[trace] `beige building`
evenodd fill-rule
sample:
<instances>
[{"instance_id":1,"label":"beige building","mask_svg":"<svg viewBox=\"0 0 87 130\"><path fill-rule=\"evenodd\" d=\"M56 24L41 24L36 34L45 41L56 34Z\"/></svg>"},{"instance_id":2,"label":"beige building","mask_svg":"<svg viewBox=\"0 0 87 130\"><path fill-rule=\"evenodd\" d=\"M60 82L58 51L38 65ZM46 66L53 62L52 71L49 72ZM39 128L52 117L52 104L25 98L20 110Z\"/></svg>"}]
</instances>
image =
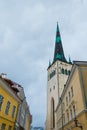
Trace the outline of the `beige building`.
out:
<instances>
[{"instance_id":1,"label":"beige building","mask_svg":"<svg viewBox=\"0 0 87 130\"><path fill-rule=\"evenodd\" d=\"M47 109L46 126L46 130L78 130L80 129L87 130L87 89L86 85L87 83L86 77L87 73L87 62L82 62L78 61L78 62L71 63L70 59L69 58L69 63L65 58L63 49L60 34L58 25L57 23L56 39L55 46L54 57L53 62L49 64L49 66L47 70L48 71L47 92Z\"/></svg>"},{"instance_id":2,"label":"beige building","mask_svg":"<svg viewBox=\"0 0 87 130\"><path fill-rule=\"evenodd\" d=\"M87 72L87 62L83 62L77 61L78 62L74 62L71 72L71 73L66 83L66 85L61 96L59 103L55 112L57 116L56 125L57 123L57 130L87 130L87 78L86 80Z\"/></svg>"}]
</instances>

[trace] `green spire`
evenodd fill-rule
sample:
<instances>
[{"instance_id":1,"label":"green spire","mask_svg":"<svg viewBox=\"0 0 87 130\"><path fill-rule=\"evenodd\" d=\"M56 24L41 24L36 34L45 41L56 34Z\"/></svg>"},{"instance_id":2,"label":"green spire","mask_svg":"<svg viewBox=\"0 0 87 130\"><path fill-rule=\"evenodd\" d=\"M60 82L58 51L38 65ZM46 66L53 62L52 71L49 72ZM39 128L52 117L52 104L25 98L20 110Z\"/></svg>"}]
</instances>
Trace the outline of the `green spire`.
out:
<instances>
[{"instance_id":1,"label":"green spire","mask_svg":"<svg viewBox=\"0 0 87 130\"><path fill-rule=\"evenodd\" d=\"M59 30L58 23L57 21L57 23L56 35L55 48L54 54L54 58L53 62L57 61L55 60L60 60L66 62L67 62L65 58L63 49L62 44L62 43Z\"/></svg>"}]
</instances>

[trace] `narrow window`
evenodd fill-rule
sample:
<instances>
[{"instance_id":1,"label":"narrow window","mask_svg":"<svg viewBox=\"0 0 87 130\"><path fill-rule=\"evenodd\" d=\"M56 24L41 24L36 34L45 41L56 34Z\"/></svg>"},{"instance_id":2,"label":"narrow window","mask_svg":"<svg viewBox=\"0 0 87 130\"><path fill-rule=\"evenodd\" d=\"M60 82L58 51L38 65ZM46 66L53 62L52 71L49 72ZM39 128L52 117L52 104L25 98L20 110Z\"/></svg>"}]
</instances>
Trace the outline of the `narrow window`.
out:
<instances>
[{"instance_id":1,"label":"narrow window","mask_svg":"<svg viewBox=\"0 0 87 130\"><path fill-rule=\"evenodd\" d=\"M67 113L67 120L69 123L69 113Z\"/></svg>"},{"instance_id":2,"label":"narrow window","mask_svg":"<svg viewBox=\"0 0 87 130\"><path fill-rule=\"evenodd\" d=\"M66 68L65 73L67 76L67 70Z\"/></svg>"},{"instance_id":3,"label":"narrow window","mask_svg":"<svg viewBox=\"0 0 87 130\"><path fill-rule=\"evenodd\" d=\"M72 118L72 110L71 108L70 112L71 120Z\"/></svg>"},{"instance_id":4,"label":"narrow window","mask_svg":"<svg viewBox=\"0 0 87 130\"><path fill-rule=\"evenodd\" d=\"M10 103L11 104L8 100L6 107L5 114L7 114L8 115L10 107Z\"/></svg>"},{"instance_id":5,"label":"narrow window","mask_svg":"<svg viewBox=\"0 0 87 130\"><path fill-rule=\"evenodd\" d=\"M65 125L65 113L63 116L63 122Z\"/></svg>"},{"instance_id":6,"label":"narrow window","mask_svg":"<svg viewBox=\"0 0 87 130\"><path fill-rule=\"evenodd\" d=\"M3 123L1 127L1 130L5 130L6 124Z\"/></svg>"},{"instance_id":7,"label":"narrow window","mask_svg":"<svg viewBox=\"0 0 87 130\"><path fill-rule=\"evenodd\" d=\"M12 130L12 126L10 126L9 125L8 130Z\"/></svg>"},{"instance_id":8,"label":"narrow window","mask_svg":"<svg viewBox=\"0 0 87 130\"><path fill-rule=\"evenodd\" d=\"M76 116L76 112L75 105L73 107L74 118Z\"/></svg>"},{"instance_id":9,"label":"narrow window","mask_svg":"<svg viewBox=\"0 0 87 130\"><path fill-rule=\"evenodd\" d=\"M55 128L55 103L53 98L52 97L51 104L51 124L52 126L50 127Z\"/></svg>"},{"instance_id":10,"label":"narrow window","mask_svg":"<svg viewBox=\"0 0 87 130\"><path fill-rule=\"evenodd\" d=\"M56 72L56 71L54 70L53 72L55 76Z\"/></svg>"},{"instance_id":11,"label":"narrow window","mask_svg":"<svg viewBox=\"0 0 87 130\"><path fill-rule=\"evenodd\" d=\"M62 103L63 113L65 110L65 105L66 104Z\"/></svg>"},{"instance_id":12,"label":"narrow window","mask_svg":"<svg viewBox=\"0 0 87 130\"><path fill-rule=\"evenodd\" d=\"M55 89L55 86L53 86L53 89Z\"/></svg>"},{"instance_id":13,"label":"narrow window","mask_svg":"<svg viewBox=\"0 0 87 130\"><path fill-rule=\"evenodd\" d=\"M62 67L61 72L63 75L64 73L64 69Z\"/></svg>"},{"instance_id":14,"label":"narrow window","mask_svg":"<svg viewBox=\"0 0 87 130\"><path fill-rule=\"evenodd\" d=\"M69 69L68 74L69 76L71 72L71 71Z\"/></svg>"},{"instance_id":15,"label":"narrow window","mask_svg":"<svg viewBox=\"0 0 87 130\"><path fill-rule=\"evenodd\" d=\"M69 102L71 99L71 95L69 91L68 95L69 93Z\"/></svg>"},{"instance_id":16,"label":"narrow window","mask_svg":"<svg viewBox=\"0 0 87 130\"><path fill-rule=\"evenodd\" d=\"M1 111L4 98L1 94L0 97L0 111Z\"/></svg>"},{"instance_id":17,"label":"narrow window","mask_svg":"<svg viewBox=\"0 0 87 130\"><path fill-rule=\"evenodd\" d=\"M73 87L71 87L71 95L73 98L74 93L73 95Z\"/></svg>"},{"instance_id":18,"label":"narrow window","mask_svg":"<svg viewBox=\"0 0 87 130\"><path fill-rule=\"evenodd\" d=\"M68 105L68 97L66 97L66 105Z\"/></svg>"},{"instance_id":19,"label":"narrow window","mask_svg":"<svg viewBox=\"0 0 87 130\"><path fill-rule=\"evenodd\" d=\"M12 118L14 118L15 113L16 109L16 106L13 106L12 114Z\"/></svg>"}]
</instances>

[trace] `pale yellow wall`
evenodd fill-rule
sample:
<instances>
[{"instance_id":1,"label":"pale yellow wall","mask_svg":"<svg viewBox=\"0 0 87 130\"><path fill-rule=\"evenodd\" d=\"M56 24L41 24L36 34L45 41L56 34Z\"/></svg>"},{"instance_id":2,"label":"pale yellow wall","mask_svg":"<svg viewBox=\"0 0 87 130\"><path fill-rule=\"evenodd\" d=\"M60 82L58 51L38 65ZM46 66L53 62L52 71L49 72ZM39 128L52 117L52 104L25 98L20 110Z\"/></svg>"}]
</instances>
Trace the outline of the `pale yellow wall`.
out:
<instances>
[{"instance_id":1,"label":"pale yellow wall","mask_svg":"<svg viewBox=\"0 0 87 130\"><path fill-rule=\"evenodd\" d=\"M83 93L83 97L85 98L86 98L86 102L83 103L86 103L87 101L87 77L86 79L87 75L87 67L86 66L82 66L79 68L79 72L81 76L80 75L82 86L82 88L84 92ZM82 83L82 80L84 80L84 83ZM86 109L87 109L87 108L86 107ZM84 96L85 96L85 97L84 97Z\"/></svg>"},{"instance_id":2,"label":"pale yellow wall","mask_svg":"<svg viewBox=\"0 0 87 130\"><path fill-rule=\"evenodd\" d=\"M74 117L73 106L74 104L76 108L76 116L77 116L85 109L83 96L81 83L79 70L77 66L72 76L71 77L71 78L68 83L67 88L63 96L63 100L62 103L64 103L65 108L62 109L64 109L63 113L65 116L65 124L63 121L63 125L67 125L67 129L68 128L68 124L69 124L69 127L70 125L70 121L72 121L73 120L75 116ZM61 103L56 112L57 114L57 121L59 125L58 125L57 129L61 127L62 127L62 123L58 122L58 120L61 120L61 116L63 115L60 115ZM66 105L66 98L67 96L69 100L69 91L71 94L71 87L73 87L73 94L74 94L70 101L68 101L68 105ZM86 79L87 74L87 70L86 73L84 70L84 79ZM69 113L69 122L68 121L67 116L67 110ZM72 119L70 116L70 111L72 108ZM85 85L87 85L87 79L85 82ZM87 119L83 122L85 123L86 120L87 123ZM79 121L81 121L80 119Z\"/></svg>"}]
</instances>

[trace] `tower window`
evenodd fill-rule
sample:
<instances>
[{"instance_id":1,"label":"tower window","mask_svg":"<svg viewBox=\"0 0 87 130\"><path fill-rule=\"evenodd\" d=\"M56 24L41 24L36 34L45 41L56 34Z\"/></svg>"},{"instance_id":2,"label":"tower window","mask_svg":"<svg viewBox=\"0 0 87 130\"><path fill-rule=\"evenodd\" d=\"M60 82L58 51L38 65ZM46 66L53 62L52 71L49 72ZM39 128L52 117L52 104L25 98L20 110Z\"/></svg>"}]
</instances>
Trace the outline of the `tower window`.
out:
<instances>
[{"instance_id":1,"label":"tower window","mask_svg":"<svg viewBox=\"0 0 87 130\"><path fill-rule=\"evenodd\" d=\"M55 89L55 86L53 86L53 89Z\"/></svg>"},{"instance_id":2,"label":"tower window","mask_svg":"<svg viewBox=\"0 0 87 130\"><path fill-rule=\"evenodd\" d=\"M71 71L69 69L67 73L69 74L67 75L70 75Z\"/></svg>"},{"instance_id":3,"label":"tower window","mask_svg":"<svg viewBox=\"0 0 87 130\"><path fill-rule=\"evenodd\" d=\"M50 73L50 79L56 74L56 70L54 70L54 71Z\"/></svg>"},{"instance_id":4,"label":"tower window","mask_svg":"<svg viewBox=\"0 0 87 130\"><path fill-rule=\"evenodd\" d=\"M63 75L64 73L64 69L62 67L61 72Z\"/></svg>"},{"instance_id":5,"label":"tower window","mask_svg":"<svg viewBox=\"0 0 87 130\"><path fill-rule=\"evenodd\" d=\"M65 73L67 76L67 70L66 68Z\"/></svg>"}]
</instances>

